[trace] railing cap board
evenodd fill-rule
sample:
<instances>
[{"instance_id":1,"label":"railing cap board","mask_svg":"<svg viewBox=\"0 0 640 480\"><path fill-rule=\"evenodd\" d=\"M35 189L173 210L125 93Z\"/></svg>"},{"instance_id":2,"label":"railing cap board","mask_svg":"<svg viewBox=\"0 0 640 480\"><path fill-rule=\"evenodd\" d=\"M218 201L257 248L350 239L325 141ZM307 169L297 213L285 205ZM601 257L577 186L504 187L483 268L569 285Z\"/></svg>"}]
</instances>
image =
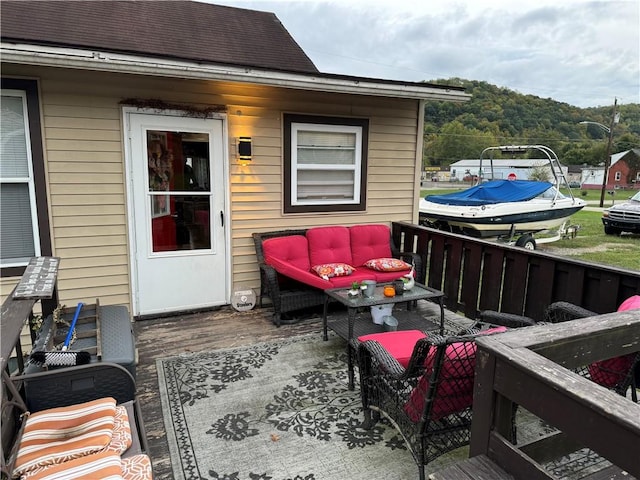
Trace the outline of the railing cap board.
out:
<instances>
[{"instance_id":1,"label":"railing cap board","mask_svg":"<svg viewBox=\"0 0 640 480\"><path fill-rule=\"evenodd\" d=\"M32 258L21 279L11 293L2 304L0 315L0 370L5 368L12 352L19 340L21 332L28 320L36 301L56 296L55 289L59 264L59 257L35 257ZM34 272L34 267L38 267Z\"/></svg>"},{"instance_id":2,"label":"railing cap board","mask_svg":"<svg viewBox=\"0 0 640 480\"><path fill-rule=\"evenodd\" d=\"M526 348L552 360L561 365L570 368L586 365L592 362L625 354L640 351L640 310L631 310L624 312L616 312L554 324L541 324L530 327L515 329L499 335L479 338L477 343L498 356L507 349Z\"/></svg>"}]
</instances>

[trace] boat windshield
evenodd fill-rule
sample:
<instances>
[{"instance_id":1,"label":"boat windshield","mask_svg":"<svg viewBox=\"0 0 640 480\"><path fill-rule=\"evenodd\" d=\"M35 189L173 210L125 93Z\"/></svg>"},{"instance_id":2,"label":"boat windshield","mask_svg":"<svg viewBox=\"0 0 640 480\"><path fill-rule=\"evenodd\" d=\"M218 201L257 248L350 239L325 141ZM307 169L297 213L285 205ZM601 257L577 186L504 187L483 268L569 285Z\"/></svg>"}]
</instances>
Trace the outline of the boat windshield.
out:
<instances>
[{"instance_id":1,"label":"boat windshield","mask_svg":"<svg viewBox=\"0 0 640 480\"><path fill-rule=\"evenodd\" d=\"M552 186L537 196L537 198L544 199L552 199L556 198L559 199L567 198L563 193L559 191L553 186Z\"/></svg>"}]
</instances>

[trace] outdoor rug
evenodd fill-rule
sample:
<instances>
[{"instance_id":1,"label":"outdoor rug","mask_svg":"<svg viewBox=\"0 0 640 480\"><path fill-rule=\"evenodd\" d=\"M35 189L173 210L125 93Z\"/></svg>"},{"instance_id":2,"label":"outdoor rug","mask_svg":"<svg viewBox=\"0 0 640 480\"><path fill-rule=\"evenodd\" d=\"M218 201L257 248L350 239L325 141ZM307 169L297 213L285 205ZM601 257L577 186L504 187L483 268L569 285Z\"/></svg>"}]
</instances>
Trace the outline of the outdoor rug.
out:
<instances>
[{"instance_id":1,"label":"outdoor rug","mask_svg":"<svg viewBox=\"0 0 640 480\"><path fill-rule=\"evenodd\" d=\"M346 342L334 335L325 343L319 333L244 347L161 359L157 363L161 398L175 479L276 480L408 480L417 478L418 469L398 432L387 424L380 423L370 432L361 428L362 416L358 385L352 392L347 389ZM460 449L455 456L445 455L428 465L427 472L439 470L453 461L467 457L467 449Z\"/></svg>"}]
</instances>

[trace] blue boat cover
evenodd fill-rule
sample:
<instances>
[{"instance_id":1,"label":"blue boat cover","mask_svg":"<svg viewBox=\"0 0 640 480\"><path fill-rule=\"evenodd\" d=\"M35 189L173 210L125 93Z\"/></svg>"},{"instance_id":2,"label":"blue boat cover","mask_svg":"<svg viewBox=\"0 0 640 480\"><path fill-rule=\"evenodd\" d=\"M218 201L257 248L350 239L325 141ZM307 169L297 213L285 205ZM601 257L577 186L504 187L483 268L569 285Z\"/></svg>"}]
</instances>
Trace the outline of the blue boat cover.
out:
<instances>
[{"instance_id":1,"label":"blue boat cover","mask_svg":"<svg viewBox=\"0 0 640 480\"><path fill-rule=\"evenodd\" d=\"M449 205L472 206L501 203L527 201L534 198L551 187L552 183L546 182L523 180L492 180L459 192L441 195L426 195L425 200L435 203Z\"/></svg>"}]
</instances>

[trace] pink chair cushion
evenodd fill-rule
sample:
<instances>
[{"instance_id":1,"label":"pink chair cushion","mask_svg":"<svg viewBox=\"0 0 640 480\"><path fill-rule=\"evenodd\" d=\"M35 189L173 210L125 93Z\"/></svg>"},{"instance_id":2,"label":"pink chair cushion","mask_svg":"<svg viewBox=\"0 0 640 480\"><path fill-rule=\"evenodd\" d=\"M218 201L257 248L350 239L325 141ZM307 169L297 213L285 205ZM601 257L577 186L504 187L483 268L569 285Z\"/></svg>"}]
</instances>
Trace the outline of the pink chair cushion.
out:
<instances>
[{"instance_id":1,"label":"pink chair cushion","mask_svg":"<svg viewBox=\"0 0 640 480\"><path fill-rule=\"evenodd\" d=\"M605 387L610 388L615 387L626 379L635 359L636 353L630 354L593 363L588 367L589 375L593 381ZM636 309L640 309L640 295L635 295L626 299L618 308L618 312Z\"/></svg>"},{"instance_id":2,"label":"pink chair cushion","mask_svg":"<svg viewBox=\"0 0 640 480\"><path fill-rule=\"evenodd\" d=\"M353 262L351 251L349 229L343 226L328 226L326 227L315 227L307 230L306 235L308 243L308 254L310 265L317 265L329 263L345 263L357 267Z\"/></svg>"},{"instance_id":3,"label":"pink chair cushion","mask_svg":"<svg viewBox=\"0 0 640 480\"><path fill-rule=\"evenodd\" d=\"M268 265L273 265L273 260L276 259L291 264L295 267L306 271L310 271L310 267L307 237L300 235L291 235L289 236L277 237L264 240L262 244L265 260Z\"/></svg>"},{"instance_id":4,"label":"pink chair cushion","mask_svg":"<svg viewBox=\"0 0 640 480\"><path fill-rule=\"evenodd\" d=\"M437 394L434 400L430 419L436 420L456 412L461 411L471 406L473 402L473 391L475 368L476 346L475 341L454 342L446 347L445 356L439 377L440 381ZM425 361L425 372L420 378L403 409L412 421L416 422L420 420L429 388L429 383L434 367L436 348L431 348ZM482 331L479 335L486 335L504 332L508 328L500 326Z\"/></svg>"},{"instance_id":5,"label":"pink chair cushion","mask_svg":"<svg viewBox=\"0 0 640 480\"><path fill-rule=\"evenodd\" d=\"M387 332L364 335L358 338L359 341L364 342L368 340L375 340L394 358L405 368L408 366L414 347L418 340L427 337L424 332L417 330L407 330L405 331L399 331Z\"/></svg>"},{"instance_id":6,"label":"pink chair cushion","mask_svg":"<svg viewBox=\"0 0 640 480\"><path fill-rule=\"evenodd\" d=\"M367 260L378 258L386 258L391 257L390 237L390 229L387 225L377 224L372 225L358 225L349 227L351 251L353 258L353 266L358 267L364 265Z\"/></svg>"}]
</instances>

